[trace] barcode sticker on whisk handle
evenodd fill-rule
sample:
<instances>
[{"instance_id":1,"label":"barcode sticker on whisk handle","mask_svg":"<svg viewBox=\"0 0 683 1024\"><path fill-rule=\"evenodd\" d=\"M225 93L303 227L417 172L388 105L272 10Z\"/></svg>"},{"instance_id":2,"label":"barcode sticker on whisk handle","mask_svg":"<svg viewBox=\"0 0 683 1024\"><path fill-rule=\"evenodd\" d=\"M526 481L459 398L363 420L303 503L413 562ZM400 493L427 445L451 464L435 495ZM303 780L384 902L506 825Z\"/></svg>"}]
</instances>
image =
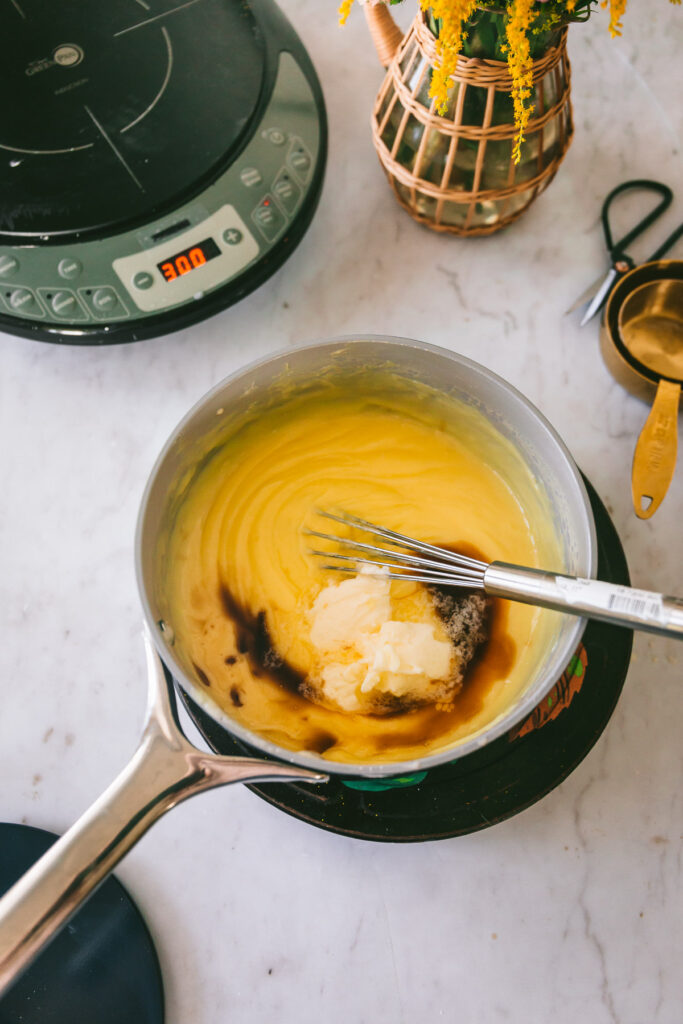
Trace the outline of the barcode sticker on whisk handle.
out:
<instances>
[{"instance_id":1,"label":"barcode sticker on whisk handle","mask_svg":"<svg viewBox=\"0 0 683 1024\"><path fill-rule=\"evenodd\" d=\"M557 575L556 584L569 604L583 605L587 608L602 609L626 616L633 616L639 619L663 624L667 623L669 617L661 595L648 591L592 580L571 579Z\"/></svg>"},{"instance_id":2,"label":"barcode sticker on whisk handle","mask_svg":"<svg viewBox=\"0 0 683 1024\"><path fill-rule=\"evenodd\" d=\"M663 623L666 618L661 598L646 591L631 591L627 593L613 593L609 600L609 608L614 611L646 617Z\"/></svg>"}]
</instances>

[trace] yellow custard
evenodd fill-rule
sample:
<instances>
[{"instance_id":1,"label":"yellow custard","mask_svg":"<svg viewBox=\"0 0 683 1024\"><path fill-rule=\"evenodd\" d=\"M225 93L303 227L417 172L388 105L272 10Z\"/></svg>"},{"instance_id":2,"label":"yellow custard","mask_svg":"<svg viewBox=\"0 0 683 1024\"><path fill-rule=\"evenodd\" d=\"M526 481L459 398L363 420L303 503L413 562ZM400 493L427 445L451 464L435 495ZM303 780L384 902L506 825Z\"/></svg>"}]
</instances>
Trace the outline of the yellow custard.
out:
<instances>
[{"instance_id":1,"label":"yellow custard","mask_svg":"<svg viewBox=\"0 0 683 1024\"><path fill-rule=\"evenodd\" d=\"M342 510L414 537L493 560L554 567L562 564L559 542L551 523L547 501L515 448L477 410L429 388L378 372L321 381L227 426L220 441L187 488L174 519L166 547L164 590L177 655L211 698L242 726L286 749L312 751L334 761L350 763L395 762L424 757L482 729L507 710L525 688L538 653L553 632L554 613L522 604L494 601L488 642L466 674L461 690L451 700L387 715L345 711L306 698L306 681L322 671L321 650L311 640L312 609L333 577L310 555L311 539L305 529L331 531L316 509ZM392 618L407 622L433 621L433 641L444 640L421 583L390 582Z\"/></svg>"}]
</instances>

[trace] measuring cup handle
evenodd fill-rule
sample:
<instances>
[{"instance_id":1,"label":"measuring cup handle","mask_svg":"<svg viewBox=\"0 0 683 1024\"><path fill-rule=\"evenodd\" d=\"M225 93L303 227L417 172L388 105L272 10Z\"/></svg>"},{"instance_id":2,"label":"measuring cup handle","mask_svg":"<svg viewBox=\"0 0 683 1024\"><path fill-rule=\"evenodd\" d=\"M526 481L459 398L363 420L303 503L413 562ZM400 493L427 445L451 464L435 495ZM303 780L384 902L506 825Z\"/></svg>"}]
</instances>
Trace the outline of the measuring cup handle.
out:
<instances>
[{"instance_id":1,"label":"measuring cup handle","mask_svg":"<svg viewBox=\"0 0 683 1024\"><path fill-rule=\"evenodd\" d=\"M675 469L677 454L678 413L681 385L662 378L659 383L653 405L636 444L632 469L632 494L635 513L641 519L651 518L665 497Z\"/></svg>"},{"instance_id":2,"label":"measuring cup handle","mask_svg":"<svg viewBox=\"0 0 683 1024\"><path fill-rule=\"evenodd\" d=\"M160 816L184 799L206 789L236 782L261 781L327 781L325 776L289 765L246 758L209 755L193 747L180 731L160 660L147 633L145 637L149 680L148 717L140 744L133 758L107 790L0 900L0 992L7 988L29 964L47 942L109 874L124 855Z\"/></svg>"}]
</instances>

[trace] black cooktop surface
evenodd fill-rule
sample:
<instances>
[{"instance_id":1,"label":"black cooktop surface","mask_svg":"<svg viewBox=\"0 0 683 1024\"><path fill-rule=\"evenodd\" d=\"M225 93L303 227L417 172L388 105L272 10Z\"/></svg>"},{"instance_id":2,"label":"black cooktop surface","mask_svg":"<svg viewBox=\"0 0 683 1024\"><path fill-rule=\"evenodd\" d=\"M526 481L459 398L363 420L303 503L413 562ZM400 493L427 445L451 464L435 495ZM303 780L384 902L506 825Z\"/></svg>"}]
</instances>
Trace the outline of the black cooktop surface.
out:
<instances>
[{"instance_id":1,"label":"black cooktop surface","mask_svg":"<svg viewBox=\"0 0 683 1024\"><path fill-rule=\"evenodd\" d=\"M28 969L0 999L0 1024L164 1024L164 991L159 962L151 936L138 909L117 878L109 877L42 951ZM0 895L4 894L54 843L58 837L49 832L24 825L0 823Z\"/></svg>"},{"instance_id":2,"label":"black cooktop surface","mask_svg":"<svg viewBox=\"0 0 683 1024\"><path fill-rule=\"evenodd\" d=\"M233 152L251 122L259 100L265 68L265 42L246 0L75 0L8 0L0 6L0 38L3 42L0 89L4 98L0 131L0 234L46 236L120 229L182 201L209 182Z\"/></svg>"}]
</instances>

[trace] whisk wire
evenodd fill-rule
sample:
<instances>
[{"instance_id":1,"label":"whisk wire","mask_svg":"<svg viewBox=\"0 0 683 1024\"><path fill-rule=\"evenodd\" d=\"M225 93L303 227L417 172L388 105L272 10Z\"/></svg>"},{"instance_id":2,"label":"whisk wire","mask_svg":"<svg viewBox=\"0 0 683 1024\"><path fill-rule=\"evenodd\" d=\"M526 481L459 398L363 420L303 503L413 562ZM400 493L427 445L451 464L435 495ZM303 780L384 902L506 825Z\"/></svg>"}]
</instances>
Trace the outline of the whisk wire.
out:
<instances>
[{"instance_id":1,"label":"whisk wire","mask_svg":"<svg viewBox=\"0 0 683 1024\"><path fill-rule=\"evenodd\" d=\"M307 535L334 542L348 550L359 550L390 558L409 566L440 570L449 575L453 575L453 563L449 560L439 561L422 557L418 557L402 552L396 552L348 538L344 538L316 531L308 530ZM343 556L336 552L311 551L311 553L328 557L380 565L390 565L376 558L371 559L353 558L349 556ZM468 566L457 566L458 572L474 580L481 578L483 569L475 569ZM399 569L401 566L392 566Z\"/></svg>"},{"instance_id":2,"label":"whisk wire","mask_svg":"<svg viewBox=\"0 0 683 1024\"><path fill-rule=\"evenodd\" d=\"M483 577L478 580L460 577L454 571L447 576L437 576L419 575L405 572L393 573L383 573L377 572L370 575L392 580L421 582L436 585L460 586L469 589L484 589ZM350 567L340 565L324 564L320 567L325 570L341 572L347 574L355 574L355 570Z\"/></svg>"},{"instance_id":3,"label":"whisk wire","mask_svg":"<svg viewBox=\"0 0 683 1024\"><path fill-rule=\"evenodd\" d=\"M441 560L461 568L466 566L483 571L487 568L486 563L468 556L457 554L431 544L419 541L402 534L377 525L368 521L352 515L333 513L318 509L318 514L325 518L347 525L355 526L367 532L382 537L395 545L409 548L416 551L420 551L437 557ZM341 539L336 537L332 539L339 541Z\"/></svg>"},{"instance_id":4,"label":"whisk wire","mask_svg":"<svg viewBox=\"0 0 683 1024\"><path fill-rule=\"evenodd\" d=\"M372 559L354 555L346 555L339 553L334 553L311 549L309 553L316 556L331 558L350 564L346 565L339 565L335 564L322 566L325 568L334 568L338 571L345 571L349 573L355 573L359 564L402 571L406 572L406 567L400 564ZM425 575L432 577L434 582L449 583L457 574L450 568L445 571L439 571L424 569ZM459 576L464 581L476 581L477 578L481 578L481 574L476 575ZM385 573L371 573L375 576L385 576Z\"/></svg>"}]
</instances>

